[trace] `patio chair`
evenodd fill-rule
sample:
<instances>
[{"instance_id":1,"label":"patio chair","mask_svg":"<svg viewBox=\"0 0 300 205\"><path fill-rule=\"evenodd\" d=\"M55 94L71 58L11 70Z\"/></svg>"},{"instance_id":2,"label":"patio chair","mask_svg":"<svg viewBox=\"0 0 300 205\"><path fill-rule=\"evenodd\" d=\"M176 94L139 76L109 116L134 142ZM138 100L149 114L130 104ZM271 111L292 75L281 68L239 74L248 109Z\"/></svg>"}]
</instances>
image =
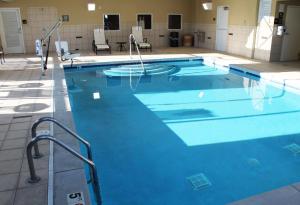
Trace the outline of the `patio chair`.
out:
<instances>
[{"instance_id":1,"label":"patio chair","mask_svg":"<svg viewBox=\"0 0 300 205\"><path fill-rule=\"evenodd\" d=\"M72 68L74 58L76 58L80 56L80 54L78 53L73 53L69 51L68 42L66 41L56 41L55 44L56 47L56 51L58 55L61 59L61 61L64 61L71 60L71 66Z\"/></svg>"},{"instance_id":2,"label":"patio chair","mask_svg":"<svg viewBox=\"0 0 300 205\"><path fill-rule=\"evenodd\" d=\"M134 36L139 49L143 49L147 50L149 49L152 53L152 46L149 42L148 44L147 38L143 38L142 27L140 26L133 26L132 29L132 33Z\"/></svg>"},{"instance_id":3,"label":"patio chair","mask_svg":"<svg viewBox=\"0 0 300 205\"><path fill-rule=\"evenodd\" d=\"M0 58L1 64L5 63L4 52L3 48L4 47L0 46Z\"/></svg>"},{"instance_id":4,"label":"patio chair","mask_svg":"<svg viewBox=\"0 0 300 205\"><path fill-rule=\"evenodd\" d=\"M93 49L97 56L98 51L109 51L107 52L111 53L111 48L108 43L108 40L106 40L105 35L104 29L94 29L94 36L93 45Z\"/></svg>"}]
</instances>

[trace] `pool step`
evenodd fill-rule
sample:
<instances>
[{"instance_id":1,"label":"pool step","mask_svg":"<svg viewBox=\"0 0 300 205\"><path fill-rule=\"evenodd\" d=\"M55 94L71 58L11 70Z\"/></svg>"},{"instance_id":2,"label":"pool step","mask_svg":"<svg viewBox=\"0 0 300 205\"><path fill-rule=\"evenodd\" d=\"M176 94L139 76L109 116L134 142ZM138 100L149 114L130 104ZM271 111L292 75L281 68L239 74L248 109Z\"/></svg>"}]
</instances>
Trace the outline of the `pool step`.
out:
<instances>
[{"instance_id":1,"label":"pool step","mask_svg":"<svg viewBox=\"0 0 300 205\"><path fill-rule=\"evenodd\" d=\"M142 65L121 65L123 66L114 67L103 71L104 74L108 76L115 77L138 76L144 75L144 71L141 66ZM157 75L168 74L175 71L177 67L176 66L160 64L144 64L144 67L146 75Z\"/></svg>"}]
</instances>

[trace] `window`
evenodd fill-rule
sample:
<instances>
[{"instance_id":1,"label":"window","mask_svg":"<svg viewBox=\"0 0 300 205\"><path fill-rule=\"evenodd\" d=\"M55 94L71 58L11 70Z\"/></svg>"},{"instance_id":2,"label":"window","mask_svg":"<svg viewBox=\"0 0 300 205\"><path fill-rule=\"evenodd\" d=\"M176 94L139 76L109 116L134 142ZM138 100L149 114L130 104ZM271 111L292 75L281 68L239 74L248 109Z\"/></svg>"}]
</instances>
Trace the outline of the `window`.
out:
<instances>
[{"instance_id":1,"label":"window","mask_svg":"<svg viewBox=\"0 0 300 205\"><path fill-rule=\"evenodd\" d=\"M152 15L150 14L138 14L137 17L138 26L140 26L144 29L152 29Z\"/></svg>"},{"instance_id":2,"label":"window","mask_svg":"<svg viewBox=\"0 0 300 205\"><path fill-rule=\"evenodd\" d=\"M176 14L174 15L169 15L168 18L168 29L181 29L181 25L182 17L181 15L176 15Z\"/></svg>"},{"instance_id":3,"label":"window","mask_svg":"<svg viewBox=\"0 0 300 205\"><path fill-rule=\"evenodd\" d=\"M120 30L119 14L105 14L104 17L104 29L107 30Z\"/></svg>"}]
</instances>

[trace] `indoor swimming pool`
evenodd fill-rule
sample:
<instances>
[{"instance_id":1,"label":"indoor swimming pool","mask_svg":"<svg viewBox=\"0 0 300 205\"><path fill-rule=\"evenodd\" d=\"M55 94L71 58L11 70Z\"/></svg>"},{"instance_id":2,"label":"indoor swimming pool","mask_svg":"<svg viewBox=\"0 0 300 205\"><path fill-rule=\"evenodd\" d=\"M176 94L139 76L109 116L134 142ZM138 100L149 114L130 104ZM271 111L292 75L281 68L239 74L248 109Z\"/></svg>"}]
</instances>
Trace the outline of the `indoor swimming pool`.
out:
<instances>
[{"instance_id":1,"label":"indoor swimming pool","mask_svg":"<svg viewBox=\"0 0 300 205\"><path fill-rule=\"evenodd\" d=\"M241 76L239 72L207 66L199 59L192 60L184 59L171 61L149 62L145 66L159 68L159 74L155 75L148 74L130 75L130 64L126 65L127 75L106 75L105 71L120 70L124 65L116 64L65 69L69 98L77 132L91 143L95 162L98 169L103 205L163 205L167 204L180 205L223 205L300 181L300 126L296 126L300 119L300 96L285 89L253 76Z\"/></svg>"}]
</instances>

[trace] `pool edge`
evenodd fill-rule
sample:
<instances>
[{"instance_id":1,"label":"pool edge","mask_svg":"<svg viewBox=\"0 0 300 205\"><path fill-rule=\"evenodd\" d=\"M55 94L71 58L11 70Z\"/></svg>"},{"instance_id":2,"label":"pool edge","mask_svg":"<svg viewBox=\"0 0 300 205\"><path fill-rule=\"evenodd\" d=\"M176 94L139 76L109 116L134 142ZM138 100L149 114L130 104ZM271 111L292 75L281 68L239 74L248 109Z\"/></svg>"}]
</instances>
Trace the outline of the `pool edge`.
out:
<instances>
[{"instance_id":1,"label":"pool edge","mask_svg":"<svg viewBox=\"0 0 300 205\"><path fill-rule=\"evenodd\" d=\"M62 149L57 145L53 145L53 204L67 204L67 194L78 192L83 192L85 201L85 205L89 205L91 204L89 191L83 163L75 157L71 155L66 151ZM54 61L53 78L53 105L54 109L53 113L53 117L57 120L61 122L72 130L76 132L75 123L74 123L66 85L64 71L61 63L57 60ZM80 153L80 147L78 141L56 126L53 126L53 133L55 137L76 151ZM50 169L49 172L50 175Z\"/></svg>"}]
</instances>

